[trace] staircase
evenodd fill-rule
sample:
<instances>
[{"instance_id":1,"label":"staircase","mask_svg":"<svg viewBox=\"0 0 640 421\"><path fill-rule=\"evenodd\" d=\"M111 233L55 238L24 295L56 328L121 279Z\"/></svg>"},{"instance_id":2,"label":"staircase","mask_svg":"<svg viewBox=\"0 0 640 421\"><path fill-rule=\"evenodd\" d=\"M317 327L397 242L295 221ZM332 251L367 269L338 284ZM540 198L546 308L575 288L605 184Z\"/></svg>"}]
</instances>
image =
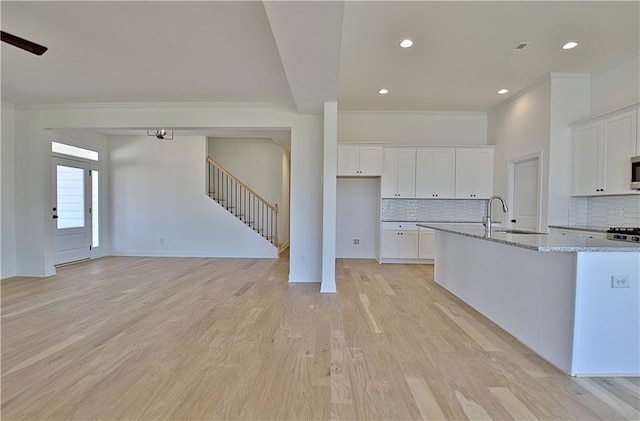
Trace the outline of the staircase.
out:
<instances>
[{"instance_id":1,"label":"staircase","mask_svg":"<svg viewBox=\"0 0 640 421\"><path fill-rule=\"evenodd\" d=\"M207 192L208 196L229 212L278 248L278 205L269 203L253 190L246 185L210 157L207 157Z\"/></svg>"}]
</instances>

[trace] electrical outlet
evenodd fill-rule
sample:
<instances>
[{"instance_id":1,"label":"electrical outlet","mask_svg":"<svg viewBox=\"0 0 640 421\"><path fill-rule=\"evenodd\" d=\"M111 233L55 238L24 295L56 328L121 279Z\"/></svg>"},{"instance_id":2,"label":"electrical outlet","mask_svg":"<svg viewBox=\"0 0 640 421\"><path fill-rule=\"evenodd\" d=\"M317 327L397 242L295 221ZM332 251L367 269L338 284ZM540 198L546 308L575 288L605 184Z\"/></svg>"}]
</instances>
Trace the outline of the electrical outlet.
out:
<instances>
[{"instance_id":1,"label":"electrical outlet","mask_svg":"<svg viewBox=\"0 0 640 421\"><path fill-rule=\"evenodd\" d=\"M629 275L613 275L611 276L612 288L629 288L630 286Z\"/></svg>"},{"instance_id":2,"label":"electrical outlet","mask_svg":"<svg viewBox=\"0 0 640 421\"><path fill-rule=\"evenodd\" d=\"M360 239L353 239L353 245L360 245Z\"/></svg>"}]
</instances>

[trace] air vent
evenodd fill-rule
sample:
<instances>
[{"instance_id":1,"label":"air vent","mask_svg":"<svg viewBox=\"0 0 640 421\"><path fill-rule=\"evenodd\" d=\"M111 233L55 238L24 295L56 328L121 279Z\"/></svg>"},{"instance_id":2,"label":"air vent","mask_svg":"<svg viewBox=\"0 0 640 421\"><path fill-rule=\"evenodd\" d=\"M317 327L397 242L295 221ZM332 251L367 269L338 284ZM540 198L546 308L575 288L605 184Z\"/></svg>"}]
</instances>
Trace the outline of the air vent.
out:
<instances>
[{"instance_id":1,"label":"air vent","mask_svg":"<svg viewBox=\"0 0 640 421\"><path fill-rule=\"evenodd\" d=\"M511 50L507 52L507 55L512 55L519 54L527 47L532 43L530 42L524 41L516 44Z\"/></svg>"}]
</instances>

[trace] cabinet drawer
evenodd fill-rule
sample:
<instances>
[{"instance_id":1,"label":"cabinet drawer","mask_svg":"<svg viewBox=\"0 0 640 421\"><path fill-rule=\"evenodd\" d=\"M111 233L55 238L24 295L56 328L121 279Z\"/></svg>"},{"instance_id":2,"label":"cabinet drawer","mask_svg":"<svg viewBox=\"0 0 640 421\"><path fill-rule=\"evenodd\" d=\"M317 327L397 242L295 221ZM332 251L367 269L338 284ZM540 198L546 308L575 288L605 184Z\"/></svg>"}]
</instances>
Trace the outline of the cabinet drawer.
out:
<instances>
[{"instance_id":1,"label":"cabinet drawer","mask_svg":"<svg viewBox=\"0 0 640 421\"><path fill-rule=\"evenodd\" d=\"M416 231L419 229L416 225L416 223L392 222L382 222L382 230L405 231Z\"/></svg>"}]
</instances>

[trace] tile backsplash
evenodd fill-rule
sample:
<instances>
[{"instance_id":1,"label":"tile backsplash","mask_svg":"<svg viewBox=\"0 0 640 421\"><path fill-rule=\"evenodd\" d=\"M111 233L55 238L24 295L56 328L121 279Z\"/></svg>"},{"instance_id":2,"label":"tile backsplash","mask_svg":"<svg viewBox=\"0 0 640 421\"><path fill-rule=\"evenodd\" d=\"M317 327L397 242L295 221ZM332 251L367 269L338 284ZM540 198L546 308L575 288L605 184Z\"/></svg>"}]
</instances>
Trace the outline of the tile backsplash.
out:
<instances>
[{"instance_id":1,"label":"tile backsplash","mask_svg":"<svg viewBox=\"0 0 640 421\"><path fill-rule=\"evenodd\" d=\"M583 225L605 227L613 226L636 227L640 227L640 195L626 195L624 196L573 197L572 196L570 205L569 220L569 225Z\"/></svg>"},{"instance_id":2,"label":"tile backsplash","mask_svg":"<svg viewBox=\"0 0 640 421\"><path fill-rule=\"evenodd\" d=\"M438 221L455 222L481 222L486 209L486 200L465 200L451 199L447 200L431 199L382 199L382 206L381 217L382 221L427 221L434 222Z\"/></svg>"}]
</instances>

